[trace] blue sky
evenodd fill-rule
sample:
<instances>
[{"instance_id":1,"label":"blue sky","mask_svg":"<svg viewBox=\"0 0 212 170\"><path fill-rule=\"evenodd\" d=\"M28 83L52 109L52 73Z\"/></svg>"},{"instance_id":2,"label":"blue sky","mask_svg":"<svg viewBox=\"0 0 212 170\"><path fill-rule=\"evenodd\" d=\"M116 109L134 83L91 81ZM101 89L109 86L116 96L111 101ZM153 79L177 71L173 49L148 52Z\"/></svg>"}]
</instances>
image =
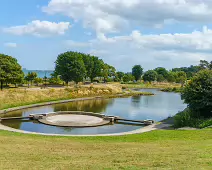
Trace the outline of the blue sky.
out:
<instances>
[{"instance_id":1,"label":"blue sky","mask_svg":"<svg viewBox=\"0 0 212 170\"><path fill-rule=\"evenodd\" d=\"M17 58L19 62L24 68L31 69L54 69L54 62L59 54L68 51L78 51L92 54L98 56L110 65L114 65L119 71L130 71L132 66L136 64L142 65L145 70L157 67L164 67L168 68L193 65L197 64L200 59L212 60L212 29L211 25L212 7L212 3L207 0L133 0L112 0L108 1L94 0L5 0L1 0L0 5L0 53L7 54Z\"/></svg>"}]
</instances>

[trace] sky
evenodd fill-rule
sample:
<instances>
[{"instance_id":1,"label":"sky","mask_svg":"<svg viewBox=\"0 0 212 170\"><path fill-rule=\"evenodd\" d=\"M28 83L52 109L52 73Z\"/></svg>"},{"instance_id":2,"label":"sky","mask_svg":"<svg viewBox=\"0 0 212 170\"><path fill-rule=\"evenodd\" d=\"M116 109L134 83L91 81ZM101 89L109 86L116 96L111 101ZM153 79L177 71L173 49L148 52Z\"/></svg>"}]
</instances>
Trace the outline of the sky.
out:
<instances>
[{"instance_id":1,"label":"sky","mask_svg":"<svg viewBox=\"0 0 212 170\"><path fill-rule=\"evenodd\" d=\"M168 69L175 67L189 66L198 64L200 60L212 61L212 0L106 0L108 1L100 0L0 0L0 52L17 58L23 68L47 70L54 69L54 63L58 55L67 51L75 51L92 54L102 59L107 63L116 67L118 71L130 71L133 65L140 64L146 70L158 67L164 67Z\"/></svg>"}]
</instances>

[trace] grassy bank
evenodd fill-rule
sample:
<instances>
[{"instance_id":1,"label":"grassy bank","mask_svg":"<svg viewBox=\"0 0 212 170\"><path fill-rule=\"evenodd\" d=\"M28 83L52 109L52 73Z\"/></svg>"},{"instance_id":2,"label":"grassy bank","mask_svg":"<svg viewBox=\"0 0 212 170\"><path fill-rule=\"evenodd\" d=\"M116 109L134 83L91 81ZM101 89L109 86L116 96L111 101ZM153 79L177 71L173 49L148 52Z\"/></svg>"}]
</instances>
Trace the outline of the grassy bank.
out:
<instances>
[{"instance_id":1,"label":"grassy bank","mask_svg":"<svg viewBox=\"0 0 212 170\"><path fill-rule=\"evenodd\" d=\"M141 92L130 91L126 91L124 94L120 85L114 85L108 84L110 85L106 85L84 86L76 88L72 87L66 88L57 88L41 89L37 88L13 89L6 89L2 91L0 91L0 110L14 107L27 105L46 102L63 100L79 98L101 96L113 98L114 97L120 97L117 95L119 94L123 94L123 96L119 96L122 97L134 96L143 95L152 95L151 93Z\"/></svg>"},{"instance_id":2,"label":"grassy bank","mask_svg":"<svg viewBox=\"0 0 212 170\"><path fill-rule=\"evenodd\" d=\"M167 87L169 88L165 88L161 89L161 91L166 92L170 92L181 93L183 89L182 87L175 87L171 88L173 87Z\"/></svg>"},{"instance_id":3,"label":"grassy bank","mask_svg":"<svg viewBox=\"0 0 212 170\"><path fill-rule=\"evenodd\" d=\"M142 88L140 89L145 88L151 88L149 89L153 88L157 88L161 89L168 88L180 88L180 84L172 83L134 83L130 84L122 84L120 85L124 88Z\"/></svg>"},{"instance_id":4,"label":"grassy bank","mask_svg":"<svg viewBox=\"0 0 212 170\"><path fill-rule=\"evenodd\" d=\"M212 129L204 129L206 130L186 131L170 131L160 130L142 134L134 135L111 137L51 137L31 135L27 135L3 131L0 131L0 161L1 159L0 169L28 169L30 166L30 169L95 169L99 170L104 169L171 169L211 169L212 163Z\"/></svg>"}]
</instances>

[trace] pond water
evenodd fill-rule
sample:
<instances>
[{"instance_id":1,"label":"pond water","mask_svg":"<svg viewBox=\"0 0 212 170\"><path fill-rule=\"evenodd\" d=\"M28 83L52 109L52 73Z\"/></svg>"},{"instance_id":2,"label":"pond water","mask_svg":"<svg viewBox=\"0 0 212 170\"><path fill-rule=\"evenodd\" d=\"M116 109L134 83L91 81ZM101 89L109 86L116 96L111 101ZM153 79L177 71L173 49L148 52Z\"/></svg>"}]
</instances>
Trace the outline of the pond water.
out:
<instances>
[{"instance_id":1,"label":"pond water","mask_svg":"<svg viewBox=\"0 0 212 170\"><path fill-rule=\"evenodd\" d=\"M89 100L73 102L62 104L58 104L33 108L26 109L18 111L11 112L3 117L27 116L30 114L35 114L62 111L85 111L89 112L102 113L106 115L113 115L128 119L137 120L152 119L156 121L159 121L174 115L178 112L183 110L186 106L181 99L180 94L174 93L162 92L156 89L143 89L139 91L143 91L152 92L156 95L152 96L141 96L125 98L107 99L103 99ZM141 128L141 126L135 125L116 124L97 127L87 128L78 128L58 127L41 124L36 121L30 121L14 120L12 121L3 121L2 124L11 127L27 131L36 132L46 133L61 134L86 135L91 134L100 134L115 133L131 131L136 129Z\"/></svg>"}]
</instances>

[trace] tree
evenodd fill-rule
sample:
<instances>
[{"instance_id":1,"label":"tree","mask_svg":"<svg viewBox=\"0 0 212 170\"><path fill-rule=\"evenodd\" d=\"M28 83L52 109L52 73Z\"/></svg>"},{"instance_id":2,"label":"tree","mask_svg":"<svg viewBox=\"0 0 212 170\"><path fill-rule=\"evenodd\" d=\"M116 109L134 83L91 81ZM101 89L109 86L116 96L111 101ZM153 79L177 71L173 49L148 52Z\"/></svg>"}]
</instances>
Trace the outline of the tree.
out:
<instances>
[{"instance_id":1,"label":"tree","mask_svg":"<svg viewBox=\"0 0 212 170\"><path fill-rule=\"evenodd\" d=\"M86 70L82 57L82 55L76 52L66 52L62 54L61 54L57 57L55 69L55 73L56 75L60 75L62 80L66 82L67 85L69 81L74 81L77 85L78 83L78 82L82 81L86 74Z\"/></svg>"},{"instance_id":2,"label":"tree","mask_svg":"<svg viewBox=\"0 0 212 170\"><path fill-rule=\"evenodd\" d=\"M199 68L200 67L202 69L208 69L210 65L210 63L208 61L204 60L200 60Z\"/></svg>"},{"instance_id":3,"label":"tree","mask_svg":"<svg viewBox=\"0 0 212 170\"><path fill-rule=\"evenodd\" d=\"M37 73L35 72L27 72L29 73L25 76L25 80L28 81L28 88L29 86L29 82L31 82L31 86L33 81L36 77L37 79Z\"/></svg>"},{"instance_id":4,"label":"tree","mask_svg":"<svg viewBox=\"0 0 212 170\"><path fill-rule=\"evenodd\" d=\"M104 80L105 83L107 81L108 77L113 78L115 78L116 70L114 67L107 64L102 61L102 62L101 76L102 76Z\"/></svg>"},{"instance_id":5,"label":"tree","mask_svg":"<svg viewBox=\"0 0 212 170\"><path fill-rule=\"evenodd\" d=\"M139 65L135 65L132 69L132 74L135 78L136 81L140 80L141 77L143 73L143 68Z\"/></svg>"},{"instance_id":6,"label":"tree","mask_svg":"<svg viewBox=\"0 0 212 170\"><path fill-rule=\"evenodd\" d=\"M123 81L126 82L133 81L135 79L133 75L129 73L126 73L123 78Z\"/></svg>"},{"instance_id":7,"label":"tree","mask_svg":"<svg viewBox=\"0 0 212 170\"><path fill-rule=\"evenodd\" d=\"M186 83L185 82L187 79L186 73L182 71L178 72L176 74L176 81L177 83L181 83L181 87L182 86Z\"/></svg>"},{"instance_id":8,"label":"tree","mask_svg":"<svg viewBox=\"0 0 212 170\"><path fill-rule=\"evenodd\" d=\"M165 79L163 75L161 74L157 74L157 82L161 82L165 81Z\"/></svg>"},{"instance_id":9,"label":"tree","mask_svg":"<svg viewBox=\"0 0 212 170\"><path fill-rule=\"evenodd\" d=\"M161 80L164 79L163 82L166 78L167 80L168 75L168 71L164 68L163 67L159 67L153 70L156 71L158 75L163 75L159 77ZM162 77L162 76L164 76L163 77L162 79Z\"/></svg>"},{"instance_id":10,"label":"tree","mask_svg":"<svg viewBox=\"0 0 212 170\"><path fill-rule=\"evenodd\" d=\"M125 74L124 72L120 72L120 71L116 73L119 80L121 81Z\"/></svg>"},{"instance_id":11,"label":"tree","mask_svg":"<svg viewBox=\"0 0 212 170\"><path fill-rule=\"evenodd\" d=\"M157 76L157 72L153 70L149 70L145 72L143 76L143 80L146 82L151 82L156 80Z\"/></svg>"},{"instance_id":12,"label":"tree","mask_svg":"<svg viewBox=\"0 0 212 170\"><path fill-rule=\"evenodd\" d=\"M19 83L23 80L24 74L21 67L18 63L16 59L10 56L4 54L0 54L0 75L1 91L3 88L3 84L6 83L15 83L13 84Z\"/></svg>"},{"instance_id":13,"label":"tree","mask_svg":"<svg viewBox=\"0 0 212 170\"><path fill-rule=\"evenodd\" d=\"M212 116L212 70L206 70L208 69L200 71L196 76L194 76L191 80L184 88L182 94L182 99L184 99L185 103L187 103L189 108L193 111L194 116L196 116L196 112L197 113L201 115L199 116L210 117Z\"/></svg>"},{"instance_id":14,"label":"tree","mask_svg":"<svg viewBox=\"0 0 212 170\"><path fill-rule=\"evenodd\" d=\"M167 81L170 82L176 82L176 80L177 74L174 72L170 71L168 74Z\"/></svg>"},{"instance_id":15,"label":"tree","mask_svg":"<svg viewBox=\"0 0 212 170\"><path fill-rule=\"evenodd\" d=\"M38 87L39 83L41 83L43 82L43 79L38 77L37 76L34 80L34 83L36 83Z\"/></svg>"},{"instance_id":16,"label":"tree","mask_svg":"<svg viewBox=\"0 0 212 170\"><path fill-rule=\"evenodd\" d=\"M93 56L91 56L86 54L82 54L80 53L82 56L83 60L86 70L86 77L89 77L92 83L95 77L96 79L96 77L101 76L102 62L104 62L97 57Z\"/></svg>"}]
</instances>

